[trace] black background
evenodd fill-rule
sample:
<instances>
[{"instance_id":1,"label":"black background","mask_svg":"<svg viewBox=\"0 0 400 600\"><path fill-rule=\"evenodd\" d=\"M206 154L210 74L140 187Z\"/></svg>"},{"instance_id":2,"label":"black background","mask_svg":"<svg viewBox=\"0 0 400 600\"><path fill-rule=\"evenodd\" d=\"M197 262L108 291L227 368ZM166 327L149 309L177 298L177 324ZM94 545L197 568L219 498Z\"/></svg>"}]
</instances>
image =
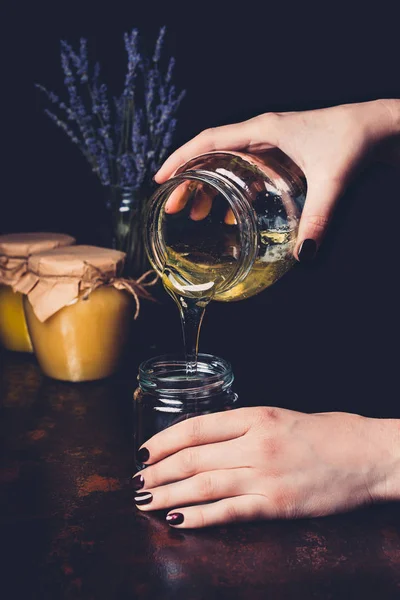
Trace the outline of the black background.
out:
<instances>
[{"instance_id":1,"label":"black background","mask_svg":"<svg viewBox=\"0 0 400 600\"><path fill-rule=\"evenodd\" d=\"M80 243L96 243L97 227L103 216L101 211L102 189L78 151L42 113L43 102L33 83L38 82L59 93L64 89L59 59L59 38L78 44L80 36L88 37L91 53L102 62L104 77L117 92L122 84L126 65L122 39L123 32L138 26L145 44L152 45L162 24L168 27L165 52L177 57L176 85L188 89L180 114L175 146L207 127L238 121L271 110L298 110L385 97L400 97L399 41L395 3L364 6L321 3L318 10L302 4L241 2L233 3L113 2L105 0L102 5L96 2L14 3L4 7L2 46L2 181L0 208L0 231L56 230L74 234ZM398 272L399 176L394 169L376 165L361 175L344 196L316 262L308 268L299 266L269 290L255 298L238 304L213 304L205 317L200 348L232 360L240 393L250 402L307 410L353 410L371 415L398 416ZM163 305L144 309L136 343L143 346L143 359L152 351L180 349L181 345L178 317L168 300Z\"/></svg>"}]
</instances>

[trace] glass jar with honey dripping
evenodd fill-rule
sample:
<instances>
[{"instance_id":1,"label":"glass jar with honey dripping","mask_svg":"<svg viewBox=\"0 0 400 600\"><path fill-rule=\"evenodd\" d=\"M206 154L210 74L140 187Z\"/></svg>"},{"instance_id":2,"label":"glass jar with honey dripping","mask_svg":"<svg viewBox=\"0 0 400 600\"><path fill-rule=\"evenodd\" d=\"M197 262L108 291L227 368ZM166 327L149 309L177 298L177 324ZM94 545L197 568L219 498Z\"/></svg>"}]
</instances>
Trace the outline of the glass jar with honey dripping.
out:
<instances>
[{"instance_id":1,"label":"glass jar with honey dripping","mask_svg":"<svg viewBox=\"0 0 400 600\"><path fill-rule=\"evenodd\" d=\"M274 283L288 271L295 262L293 254L300 218L306 196L306 183L304 174L286 155L275 148L256 156L232 151L212 152L195 157L178 169L172 178L160 186L153 196L149 205L145 230L145 241L150 263L162 278L164 286L179 307L185 339L185 349L188 373L195 371L199 330L205 308L211 300L227 302L246 299L262 291Z\"/></svg>"}]
</instances>

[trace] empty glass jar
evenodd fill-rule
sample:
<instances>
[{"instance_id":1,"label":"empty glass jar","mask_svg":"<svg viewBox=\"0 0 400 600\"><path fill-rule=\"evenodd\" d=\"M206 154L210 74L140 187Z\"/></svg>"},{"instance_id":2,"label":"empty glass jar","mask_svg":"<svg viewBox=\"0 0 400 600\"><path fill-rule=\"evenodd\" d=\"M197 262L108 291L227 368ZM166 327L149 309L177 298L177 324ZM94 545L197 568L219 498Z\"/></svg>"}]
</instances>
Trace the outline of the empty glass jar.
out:
<instances>
[{"instance_id":1,"label":"empty glass jar","mask_svg":"<svg viewBox=\"0 0 400 600\"><path fill-rule=\"evenodd\" d=\"M137 458L137 450L152 436L164 429L191 417L238 408L238 397L231 388L234 378L230 364L221 358L206 354L198 354L197 373L188 376L186 372L186 364L185 360L172 356L159 356L150 359L140 365L138 379L139 384L134 394L134 447L136 468L140 469L144 467Z\"/></svg>"}]
</instances>

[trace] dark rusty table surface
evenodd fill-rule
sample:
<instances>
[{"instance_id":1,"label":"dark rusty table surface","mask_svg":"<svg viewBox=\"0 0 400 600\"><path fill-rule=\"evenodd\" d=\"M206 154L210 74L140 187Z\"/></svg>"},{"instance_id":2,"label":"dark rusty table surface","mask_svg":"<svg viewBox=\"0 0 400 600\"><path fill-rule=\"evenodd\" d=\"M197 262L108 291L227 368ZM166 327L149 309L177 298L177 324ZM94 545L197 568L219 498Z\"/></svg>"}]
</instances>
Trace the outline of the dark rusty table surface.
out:
<instances>
[{"instance_id":1,"label":"dark rusty table surface","mask_svg":"<svg viewBox=\"0 0 400 600\"><path fill-rule=\"evenodd\" d=\"M248 600L266 598L277 599L400 598L400 504L389 504L322 519L266 522L194 531L173 531L164 521L164 514L137 512L133 504L130 483L133 468L131 400L137 369L137 357L121 375L105 381L80 384L61 383L42 376L33 357L0 353L0 481L1 565L0 596L6 600L79 598L92 599L183 599L187 600L235 598Z\"/></svg>"}]
</instances>

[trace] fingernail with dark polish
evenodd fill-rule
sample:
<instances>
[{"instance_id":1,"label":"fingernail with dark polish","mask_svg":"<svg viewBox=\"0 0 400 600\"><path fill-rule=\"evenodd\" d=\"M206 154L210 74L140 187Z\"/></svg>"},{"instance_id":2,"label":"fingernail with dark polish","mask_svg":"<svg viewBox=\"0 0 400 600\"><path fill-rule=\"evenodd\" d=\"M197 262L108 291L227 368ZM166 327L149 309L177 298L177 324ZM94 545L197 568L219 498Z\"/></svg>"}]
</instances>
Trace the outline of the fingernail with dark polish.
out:
<instances>
[{"instance_id":1,"label":"fingernail with dark polish","mask_svg":"<svg viewBox=\"0 0 400 600\"><path fill-rule=\"evenodd\" d=\"M149 458L150 456L149 452L147 448L143 447L138 452L137 456L139 461L142 463L146 462Z\"/></svg>"},{"instance_id":2,"label":"fingernail with dark polish","mask_svg":"<svg viewBox=\"0 0 400 600\"><path fill-rule=\"evenodd\" d=\"M300 262L305 263L313 260L316 254L317 250L317 245L314 239L307 239L302 242L300 249L298 253L298 258Z\"/></svg>"},{"instance_id":3,"label":"fingernail with dark polish","mask_svg":"<svg viewBox=\"0 0 400 600\"><path fill-rule=\"evenodd\" d=\"M140 474L136 474L132 479L132 485L134 490L136 491L142 489L144 486L144 479L142 475Z\"/></svg>"},{"instance_id":4,"label":"fingernail with dark polish","mask_svg":"<svg viewBox=\"0 0 400 600\"><path fill-rule=\"evenodd\" d=\"M135 495L134 500L135 504L139 505L143 505L148 504L153 500L153 495L149 492L139 492Z\"/></svg>"},{"instance_id":5,"label":"fingernail with dark polish","mask_svg":"<svg viewBox=\"0 0 400 600\"><path fill-rule=\"evenodd\" d=\"M181 513L171 513L166 516L166 521L171 525L179 525L183 523L184 519L184 515Z\"/></svg>"}]
</instances>

